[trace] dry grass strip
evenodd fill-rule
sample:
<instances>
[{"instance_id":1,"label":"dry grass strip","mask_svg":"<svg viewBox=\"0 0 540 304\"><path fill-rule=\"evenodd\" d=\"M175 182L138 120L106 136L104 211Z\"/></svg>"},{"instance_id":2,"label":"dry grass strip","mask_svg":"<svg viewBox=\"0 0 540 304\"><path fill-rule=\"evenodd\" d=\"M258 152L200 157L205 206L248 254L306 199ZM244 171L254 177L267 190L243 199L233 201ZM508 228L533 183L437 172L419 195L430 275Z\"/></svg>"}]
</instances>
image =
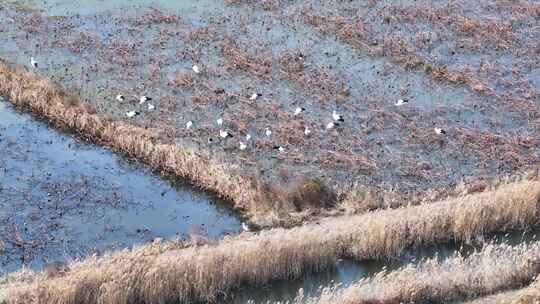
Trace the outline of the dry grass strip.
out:
<instances>
[{"instance_id":1,"label":"dry grass strip","mask_svg":"<svg viewBox=\"0 0 540 304\"><path fill-rule=\"evenodd\" d=\"M286 230L276 229L226 239L215 244L179 249L170 244L153 244L99 258L92 258L70 265L70 270L60 276L51 278L39 273L24 281L17 280L0 286L0 301L4 298L7 303L191 303L199 301L212 302L241 286L265 284L277 279L291 279L332 266L340 258L366 259L396 256L408 248L444 242L451 240L466 241L479 234L520 228L537 223L540 209L540 181L523 181L502 186L497 190L470 195L437 203L397 209L371 212L361 215L327 219L318 224L307 225Z\"/></svg>"},{"instance_id":2,"label":"dry grass strip","mask_svg":"<svg viewBox=\"0 0 540 304\"><path fill-rule=\"evenodd\" d=\"M328 288L323 291L320 297L309 299L307 304L320 304L341 303L345 304L426 303L446 303L479 297L514 288L518 288L530 283L540 272L540 243L536 242L529 245L522 245L513 247L505 244L501 245L488 245L481 250L466 258L458 255L442 261L431 259L416 265L410 265L398 270L387 273L382 273L372 278L363 280L345 289Z\"/></svg>"},{"instance_id":3,"label":"dry grass strip","mask_svg":"<svg viewBox=\"0 0 540 304\"><path fill-rule=\"evenodd\" d=\"M465 302L468 304L527 304L536 304L540 303L540 278L537 277L536 281L535 281L527 287L521 289L504 292L491 296L483 298L478 299L473 301Z\"/></svg>"},{"instance_id":4,"label":"dry grass strip","mask_svg":"<svg viewBox=\"0 0 540 304\"><path fill-rule=\"evenodd\" d=\"M269 206L269 200L263 187L256 178L243 175L237 170L226 165L217 156L176 145L159 143L158 130L149 130L120 121L116 121L99 114L87 105L82 103L75 97L69 95L53 82L21 69L16 70L11 68L5 63L0 60L0 95L5 96L16 106L27 109L37 116L47 120L57 128L74 132L91 142L109 147L128 156L144 162L157 171L188 179L196 186L211 191L228 200L233 202L235 208L246 210L252 214L267 210Z\"/></svg>"},{"instance_id":5,"label":"dry grass strip","mask_svg":"<svg viewBox=\"0 0 540 304\"><path fill-rule=\"evenodd\" d=\"M540 289L537 289L538 282L534 282L529 286L524 288L506 291L468 301L463 302L461 303L468 304L535 304L540 303Z\"/></svg>"}]
</instances>

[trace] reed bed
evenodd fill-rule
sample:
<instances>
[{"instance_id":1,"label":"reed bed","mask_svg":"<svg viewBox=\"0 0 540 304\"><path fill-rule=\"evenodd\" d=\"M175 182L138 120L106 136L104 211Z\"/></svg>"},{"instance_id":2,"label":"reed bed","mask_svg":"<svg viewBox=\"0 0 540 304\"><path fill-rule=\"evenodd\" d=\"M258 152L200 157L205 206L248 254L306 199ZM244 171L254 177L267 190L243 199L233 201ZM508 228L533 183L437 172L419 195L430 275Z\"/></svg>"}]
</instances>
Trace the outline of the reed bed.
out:
<instances>
[{"instance_id":1,"label":"reed bed","mask_svg":"<svg viewBox=\"0 0 540 304\"><path fill-rule=\"evenodd\" d=\"M526 304L535 304L540 302L540 282L537 277L537 280L528 287L513 293L509 293L502 295L498 297L499 303L503 303Z\"/></svg>"},{"instance_id":2,"label":"reed bed","mask_svg":"<svg viewBox=\"0 0 540 304\"><path fill-rule=\"evenodd\" d=\"M194 185L217 194L223 198L233 202L235 209L246 210L251 215L269 210L270 202L264 187L257 178L244 175L237 170L225 164L218 156L179 145L161 144L159 130L155 130L138 127L123 121L116 121L98 113L87 104L82 103L75 97L69 95L61 88L51 81L21 69L16 70L11 68L5 63L0 61L0 95L6 96L15 106L23 108L46 120L57 128L74 132L88 141L109 147L128 156L139 160L147 164L156 171L190 180Z\"/></svg>"},{"instance_id":3,"label":"reed bed","mask_svg":"<svg viewBox=\"0 0 540 304\"><path fill-rule=\"evenodd\" d=\"M476 235L509 229L519 229L537 223L540 203L540 183L532 180L502 186L496 190L466 196L437 203L390 210L382 210L361 215L325 219L318 224L307 225L286 230L279 228L254 234L248 233L212 244L181 249L170 243L148 245L98 258L94 257L71 264L68 271L56 277L49 278L43 273L38 273L22 281L15 280L0 287L0 299L8 303L177 303L214 302L241 286L256 286L280 279L294 279L311 272L321 271L332 266L341 258L365 259L380 258L400 255L406 249L453 240L460 241L472 240Z\"/></svg>"},{"instance_id":4,"label":"reed bed","mask_svg":"<svg viewBox=\"0 0 540 304\"><path fill-rule=\"evenodd\" d=\"M506 304L510 303L515 304L536 304L540 302L540 281L537 276L537 279L527 287L515 290L507 291L503 292L493 295L481 298L466 302L468 304Z\"/></svg>"},{"instance_id":5,"label":"reed bed","mask_svg":"<svg viewBox=\"0 0 540 304\"><path fill-rule=\"evenodd\" d=\"M506 244L498 245L489 245L467 257L456 255L442 261L435 258L427 260L417 265L410 265L388 273L381 273L372 278L363 280L345 289L330 287L323 290L320 296L305 301L310 304L342 303L346 304L353 303L357 304L368 303L445 303L470 299L514 288L518 288L530 283L540 272L540 242L536 242L529 245L510 246ZM298 303L302 300L299 296Z\"/></svg>"}]
</instances>

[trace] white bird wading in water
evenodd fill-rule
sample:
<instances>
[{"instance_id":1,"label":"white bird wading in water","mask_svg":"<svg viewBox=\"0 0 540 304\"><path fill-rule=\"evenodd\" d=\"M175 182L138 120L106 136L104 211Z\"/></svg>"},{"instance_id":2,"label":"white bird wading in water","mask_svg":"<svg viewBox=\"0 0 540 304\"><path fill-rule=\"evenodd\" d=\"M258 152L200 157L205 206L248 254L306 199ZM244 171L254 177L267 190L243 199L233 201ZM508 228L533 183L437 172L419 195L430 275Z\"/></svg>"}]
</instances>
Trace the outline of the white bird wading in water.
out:
<instances>
[{"instance_id":1,"label":"white bird wading in water","mask_svg":"<svg viewBox=\"0 0 540 304\"><path fill-rule=\"evenodd\" d=\"M344 122L344 119L342 115L337 113L335 110L334 110L332 114L332 117L334 121L339 122Z\"/></svg>"},{"instance_id":2,"label":"white bird wading in water","mask_svg":"<svg viewBox=\"0 0 540 304\"><path fill-rule=\"evenodd\" d=\"M148 101L152 100L153 99L147 96L144 95L140 97L139 105L140 104L142 104Z\"/></svg>"},{"instance_id":3,"label":"white bird wading in water","mask_svg":"<svg viewBox=\"0 0 540 304\"><path fill-rule=\"evenodd\" d=\"M445 135L446 133L447 132L443 129L438 127L435 127L434 130L435 133L439 135Z\"/></svg>"},{"instance_id":4,"label":"white bird wading in water","mask_svg":"<svg viewBox=\"0 0 540 304\"><path fill-rule=\"evenodd\" d=\"M296 116L300 114L306 110L305 108L301 107L297 107L294 112L294 116Z\"/></svg>"},{"instance_id":5,"label":"white bird wading in water","mask_svg":"<svg viewBox=\"0 0 540 304\"><path fill-rule=\"evenodd\" d=\"M134 118L136 116L140 115L140 112L132 110L133 111L130 111L126 112L126 116L129 118Z\"/></svg>"},{"instance_id":6,"label":"white bird wading in water","mask_svg":"<svg viewBox=\"0 0 540 304\"><path fill-rule=\"evenodd\" d=\"M225 139L226 138L232 138L233 136L232 134L227 131L220 130L219 133L220 137Z\"/></svg>"},{"instance_id":7,"label":"white bird wading in water","mask_svg":"<svg viewBox=\"0 0 540 304\"><path fill-rule=\"evenodd\" d=\"M33 56L32 58L31 56L30 62L32 67L34 68L38 68L38 63Z\"/></svg>"}]
</instances>

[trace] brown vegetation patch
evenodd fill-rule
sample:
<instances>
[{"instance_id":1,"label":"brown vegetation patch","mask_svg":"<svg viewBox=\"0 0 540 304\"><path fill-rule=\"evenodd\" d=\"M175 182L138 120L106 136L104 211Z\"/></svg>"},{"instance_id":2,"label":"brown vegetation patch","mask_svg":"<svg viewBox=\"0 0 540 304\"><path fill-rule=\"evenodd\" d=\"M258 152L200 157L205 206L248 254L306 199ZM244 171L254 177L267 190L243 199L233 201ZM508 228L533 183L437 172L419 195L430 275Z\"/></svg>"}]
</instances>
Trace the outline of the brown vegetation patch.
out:
<instances>
[{"instance_id":1,"label":"brown vegetation patch","mask_svg":"<svg viewBox=\"0 0 540 304\"><path fill-rule=\"evenodd\" d=\"M257 53L262 55L253 56L244 48L240 47L234 39L227 37L220 44L221 52L232 64L237 69L255 75L262 78L270 78L272 71L272 54L267 51L260 50L254 51Z\"/></svg>"},{"instance_id":2,"label":"brown vegetation patch","mask_svg":"<svg viewBox=\"0 0 540 304\"><path fill-rule=\"evenodd\" d=\"M225 2L229 5L249 5L260 4L263 9L268 11L272 11L277 9L281 7L283 0L225 0Z\"/></svg>"},{"instance_id":3,"label":"brown vegetation patch","mask_svg":"<svg viewBox=\"0 0 540 304\"><path fill-rule=\"evenodd\" d=\"M305 66L306 54L302 50L298 49L292 49L283 53L279 59L280 68L283 73L290 74L296 74L304 72Z\"/></svg>"},{"instance_id":4,"label":"brown vegetation patch","mask_svg":"<svg viewBox=\"0 0 540 304\"><path fill-rule=\"evenodd\" d=\"M180 24L182 20L179 16L171 14L167 14L161 10L154 8L135 20L135 25L141 25L164 24Z\"/></svg>"},{"instance_id":5,"label":"brown vegetation patch","mask_svg":"<svg viewBox=\"0 0 540 304\"><path fill-rule=\"evenodd\" d=\"M296 183L292 190L287 193L288 201L292 202L296 209L300 211L311 208L317 209L322 208L329 208L334 207L337 201L337 196L333 191L326 186L324 182L318 179L305 179Z\"/></svg>"},{"instance_id":6,"label":"brown vegetation patch","mask_svg":"<svg viewBox=\"0 0 540 304\"><path fill-rule=\"evenodd\" d=\"M26 32L31 33L38 33L45 30L44 26L45 24L44 20L40 14L35 13L25 17L23 24L23 26Z\"/></svg>"},{"instance_id":7,"label":"brown vegetation patch","mask_svg":"<svg viewBox=\"0 0 540 304\"><path fill-rule=\"evenodd\" d=\"M64 37L61 39L54 41L53 44L54 47L59 47L66 48L75 53L80 53L83 51L96 46L98 41L96 37L90 33L81 32L75 39L67 39Z\"/></svg>"}]
</instances>

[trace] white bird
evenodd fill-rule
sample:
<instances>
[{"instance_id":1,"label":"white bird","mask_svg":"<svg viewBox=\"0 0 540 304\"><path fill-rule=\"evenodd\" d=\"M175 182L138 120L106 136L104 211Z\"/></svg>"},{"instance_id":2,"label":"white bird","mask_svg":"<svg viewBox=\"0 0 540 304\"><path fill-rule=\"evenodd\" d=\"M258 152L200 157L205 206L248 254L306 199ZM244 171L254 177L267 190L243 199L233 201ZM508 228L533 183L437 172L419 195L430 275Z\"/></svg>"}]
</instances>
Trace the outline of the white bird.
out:
<instances>
[{"instance_id":1,"label":"white bird","mask_svg":"<svg viewBox=\"0 0 540 304\"><path fill-rule=\"evenodd\" d=\"M116 98L116 100L122 102L126 99L125 98L124 96L120 94L121 95L117 95Z\"/></svg>"},{"instance_id":2,"label":"white bird","mask_svg":"<svg viewBox=\"0 0 540 304\"><path fill-rule=\"evenodd\" d=\"M186 124L186 128L189 129L192 127L193 123L192 121L188 121Z\"/></svg>"},{"instance_id":3,"label":"white bird","mask_svg":"<svg viewBox=\"0 0 540 304\"><path fill-rule=\"evenodd\" d=\"M306 109L302 107L297 107L294 112L294 116L296 116L305 111Z\"/></svg>"},{"instance_id":4,"label":"white bird","mask_svg":"<svg viewBox=\"0 0 540 304\"><path fill-rule=\"evenodd\" d=\"M219 134L221 138L224 138L233 137L233 135L227 131L219 130Z\"/></svg>"},{"instance_id":5,"label":"white bird","mask_svg":"<svg viewBox=\"0 0 540 304\"><path fill-rule=\"evenodd\" d=\"M435 127L434 130L436 134L441 135L445 135L446 133L446 131L441 128Z\"/></svg>"},{"instance_id":6,"label":"white bird","mask_svg":"<svg viewBox=\"0 0 540 304\"><path fill-rule=\"evenodd\" d=\"M273 147L276 151L277 150L281 153L285 152L285 148L281 146L275 146Z\"/></svg>"},{"instance_id":7,"label":"white bird","mask_svg":"<svg viewBox=\"0 0 540 304\"><path fill-rule=\"evenodd\" d=\"M150 112L151 111L155 109L155 105L149 103L147 104L147 108Z\"/></svg>"},{"instance_id":8,"label":"white bird","mask_svg":"<svg viewBox=\"0 0 540 304\"><path fill-rule=\"evenodd\" d=\"M249 227L246 223L242 222L242 228L244 232L248 232L250 231Z\"/></svg>"},{"instance_id":9,"label":"white bird","mask_svg":"<svg viewBox=\"0 0 540 304\"><path fill-rule=\"evenodd\" d=\"M247 134L245 137L247 141L251 140L251 138L252 138L250 134Z\"/></svg>"},{"instance_id":10,"label":"white bird","mask_svg":"<svg viewBox=\"0 0 540 304\"><path fill-rule=\"evenodd\" d=\"M340 114L339 114L334 110L332 114L332 119L333 117L334 121L344 122L343 116Z\"/></svg>"},{"instance_id":11,"label":"white bird","mask_svg":"<svg viewBox=\"0 0 540 304\"><path fill-rule=\"evenodd\" d=\"M129 118L132 118L140 114L141 113L133 110L131 111L126 112L126 116Z\"/></svg>"},{"instance_id":12,"label":"white bird","mask_svg":"<svg viewBox=\"0 0 540 304\"><path fill-rule=\"evenodd\" d=\"M243 151L244 150L246 150L247 146L245 143L241 142L239 144L239 149Z\"/></svg>"},{"instance_id":13,"label":"white bird","mask_svg":"<svg viewBox=\"0 0 540 304\"><path fill-rule=\"evenodd\" d=\"M195 65L193 65L192 69L194 73L199 74L201 73L201 68L200 70L199 66Z\"/></svg>"},{"instance_id":14,"label":"white bird","mask_svg":"<svg viewBox=\"0 0 540 304\"><path fill-rule=\"evenodd\" d=\"M217 125L222 125L223 124L223 120L224 119L220 118L216 120Z\"/></svg>"},{"instance_id":15,"label":"white bird","mask_svg":"<svg viewBox=\"0 0 540 304\"><path fill-rule=\"evenodd\" d=\"M409 102L407 99L399 99L395 104L395 106L401 106Z\"/></svg>"},{"instance_id":16,"label":"white bird","mask_svg":"<svg viewBox=\"0 0 540 304\"><path fill-rule=\"evenodd\" d=\"M304 131L304 133L307 137L308 136L311 134L311 130L310 129L306 127Z\"/></svg>"},{"instance_id":17,"label":"white bird","mask_svg":"<svg viewBox=\"0 0 540 304\"><path fill-rule=\"evenodd\" d=\"M330 122L326 125L326 129L329 130L330 130L340 125L338 124L340 123Z\"/></svg>"},{"instance_id":18,"label":"white bird","mask_svg":"<svg viewBox=\"0 0 540 304\"><path fill-rule=\"evenodd\" d=\"M142 104L148 101L152 100L153 99L144 95L142 96L141 96L139 100L140 100L139 103L140 104Z\"/></svg>"},{"instance_id":19,"label":"white bird","mask_svg":"<svg viewBox=\"0 0 540 304\"><path fill-rule=\"evenodd\" d=\"M34 68L38 68L38 63L33 56L32 58L31 56L30 62L32 67Z\"/></svg>"},{"instance_id":20,"label":"white bird","mask_svg":"<svg viewBox=\"0 0 540 304\"><path fill-rule=\"evenodd\" d=\"M258 93L253 93L250 97L249 99L253 101L257 99L257 98L262 96L262 94Z\"/></svg>"},{"instance_id":21,"label":"white bird","mask_svg":"<svg viewBox=\"0 0 540 304\"><path fill-rule=\"evenodd\" d=\"M266 128L265 131L265 135L269 137L270 136L272 135L272 131L268 128Z\"/></svg>"}]
</instances>

